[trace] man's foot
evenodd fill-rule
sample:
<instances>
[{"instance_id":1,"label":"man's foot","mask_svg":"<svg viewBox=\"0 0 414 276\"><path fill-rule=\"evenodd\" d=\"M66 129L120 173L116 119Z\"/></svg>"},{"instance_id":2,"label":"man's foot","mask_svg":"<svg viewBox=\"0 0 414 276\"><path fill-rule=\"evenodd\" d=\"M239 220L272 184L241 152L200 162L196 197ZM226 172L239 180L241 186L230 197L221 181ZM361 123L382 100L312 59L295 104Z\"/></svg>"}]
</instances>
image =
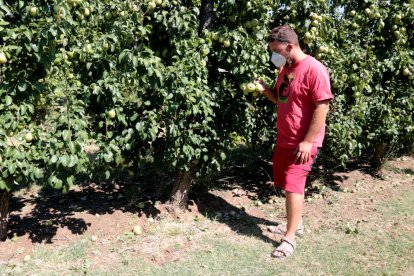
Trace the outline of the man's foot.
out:
<instances>
[{"instance_id":1,"label":"man's foot","mask_svg":"<svg viewBox=\"0 0 414 276\"><path fill-rule=\"evenodd\" d=\"M294 239L291 239L287 237L283 237L281 240L281 244L272 252L271 256L276 258L279 259L283 259L292 255L296 247L296 243Z\"/></svg>"},{"instance_id":2,"label":"man's foot","mask_svg":"<svg viewBox=\"0 0 414 276\"><path fill-rule=\"evenodd\" d=\"M284 235L286 232L287 226L285 225L279 224L281 225L273 226L267 226L267 230L272 233L277 234ZM303 223L301 224L300 224L295 232L295 235L299 237L301 237L304 233L304 228L305 228Z\"/></svg>"}]
</instances>

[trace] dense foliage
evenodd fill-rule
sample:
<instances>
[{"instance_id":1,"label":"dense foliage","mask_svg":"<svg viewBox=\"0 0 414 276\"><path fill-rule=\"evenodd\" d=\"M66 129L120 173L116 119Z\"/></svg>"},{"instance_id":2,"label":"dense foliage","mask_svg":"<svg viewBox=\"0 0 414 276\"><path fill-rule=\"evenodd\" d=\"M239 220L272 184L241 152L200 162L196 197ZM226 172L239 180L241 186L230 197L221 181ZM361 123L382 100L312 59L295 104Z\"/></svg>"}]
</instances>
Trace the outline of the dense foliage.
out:
<instances>
[{"instance_id":1,"label":"dense foliage","mask_svg":"<svg viewBox=\"0 0 414 276\"><path fill-rule=\"evenodd\" d=\"M165 171L184 171L197 164L198 171L218 167L226 157L225 152L239 143L249 143L270 147L274 141L274 106L260 95L253 82L258 76L272 84L278 72L269 62L269 54L265 39L269 29L280 24L291 24L298 31L304 49L322 61L330 70L335 98L329 118L325 153L341 164L364 155L371 156L388 150L410 148L414 139L413 39L414 1L276 1L258 0L244 1L92 0L30 1L0 0L0 189L11 190L34 181L67 191L77 176L101 173L109 178L115 169L124 168L138 174L143 162L152 162ZM200 11L206 3L214 3L212 22L204 30L200 28Z\"/></svg>"}]
</instances>

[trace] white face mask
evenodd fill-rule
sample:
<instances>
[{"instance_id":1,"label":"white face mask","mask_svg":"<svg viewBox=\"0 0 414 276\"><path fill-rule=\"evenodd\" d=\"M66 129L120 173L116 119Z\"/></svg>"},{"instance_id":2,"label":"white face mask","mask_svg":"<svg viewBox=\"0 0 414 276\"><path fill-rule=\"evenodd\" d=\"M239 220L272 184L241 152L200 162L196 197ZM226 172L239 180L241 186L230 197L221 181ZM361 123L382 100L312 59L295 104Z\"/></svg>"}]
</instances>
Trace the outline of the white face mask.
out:
<instances>
[{"instance_id":1,"label":"white face mask","mask_svg":"<svg viewBox=\"0 0 414 276\"><path fill-rule=\"evenodd\" d=\"M271 60L275 66L280 67L285 65L286 63L286 58L283 56L275 52L272 52Z\"/></svg>"}]
</instances>

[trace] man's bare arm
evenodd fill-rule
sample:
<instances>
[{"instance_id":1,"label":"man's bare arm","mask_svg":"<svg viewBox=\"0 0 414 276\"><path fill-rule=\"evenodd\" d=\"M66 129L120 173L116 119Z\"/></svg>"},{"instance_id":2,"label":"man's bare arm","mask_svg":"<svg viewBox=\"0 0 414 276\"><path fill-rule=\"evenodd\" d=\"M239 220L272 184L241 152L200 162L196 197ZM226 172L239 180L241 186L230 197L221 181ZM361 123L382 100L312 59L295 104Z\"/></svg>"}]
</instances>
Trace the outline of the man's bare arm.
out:
<instances>
[{"instance_id":1,"label":"man's bare arm","mask_svg":"<svg viewBox=\"0 0 414 276\"><path fill-rule=\"evenodd\" d=\"M329 100L325 100L327 101L322 101L317 103L312 118L309 128L306 135L304 139L298 146L296 153L296 162L304 164L309 161L310 157L311 150L313 145L313 141L314 141L317 135L325 124L328 111L329 111Z\"/></svg>"},{"instance_id":2,"label":"man's bare arm","mask_svg":"<svg viewBox=\"0 0 414 276\"><path fill-rule=\"evenodd\" d=\"M313 142L323 126L325 125L327 114L329 110L329 100L325 100L327 101L322 101L317 103L312 118L308 131L304 139L304 141L308 142L313 143Z\"/></svg>"}]
</instances>

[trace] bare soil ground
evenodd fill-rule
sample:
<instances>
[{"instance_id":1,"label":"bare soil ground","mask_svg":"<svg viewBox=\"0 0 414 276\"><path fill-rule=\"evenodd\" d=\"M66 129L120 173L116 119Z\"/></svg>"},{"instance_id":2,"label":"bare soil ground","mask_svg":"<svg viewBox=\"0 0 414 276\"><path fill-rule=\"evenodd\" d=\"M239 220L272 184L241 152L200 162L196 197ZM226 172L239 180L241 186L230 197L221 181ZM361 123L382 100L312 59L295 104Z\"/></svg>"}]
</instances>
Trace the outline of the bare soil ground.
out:
<instances>
[{"instance_id":1,"label":"bare soil ground","mask_svg":"<svg viewBox=\"0 0 414 276\"><path fill-rule=\"evenodd\" d=\"M36 255L41 260L44 252L59 252L55 254L71 254L76 251L82 257L62 265L61 272L70 271L86 265L78 260L88 260L87 269L105 271L113 267L125 265L129 257L141 257L148 262L158 265L180 261L189 252L200 250L207 252L212 249L207 245L200 243L200 239L207 231L210 235L242 242L245 237L253 237L276 246L280 237L267 231L265 227L284 222L284 199L282 193L272 189L267 167L260 172L250 173L235 169L234 173L217 180L216 188L205 191L193 192L187 211L174 215L167 213L163 201L145 200L145 206L139 206L139 202L127 199L123 193L123 187L115 183L100 185L94 183L74 189L64 196L52 191L43 191L35 187L14 194L10 201L10 212L8 240L1 244L0 267L9 267L10 271L17 273L25 271L24 263L33 262L32 267L45 267L44 260L36 263ZM378 204L384 200L396 197L414 189L414 157L401 157L386 163L381 176L375 175L362 168L342 172L331 173L321 167L314 172L307 190L304 217L307 233L318 232L328 229L335 229L349 233L374 218ZM413 231L413 225L390 221L390 227L399 227L405 231ZM134 226L140 226L142 233L133 233ZM60 270L51 263L49 268Z\"/></svg>"}]
</instances>

